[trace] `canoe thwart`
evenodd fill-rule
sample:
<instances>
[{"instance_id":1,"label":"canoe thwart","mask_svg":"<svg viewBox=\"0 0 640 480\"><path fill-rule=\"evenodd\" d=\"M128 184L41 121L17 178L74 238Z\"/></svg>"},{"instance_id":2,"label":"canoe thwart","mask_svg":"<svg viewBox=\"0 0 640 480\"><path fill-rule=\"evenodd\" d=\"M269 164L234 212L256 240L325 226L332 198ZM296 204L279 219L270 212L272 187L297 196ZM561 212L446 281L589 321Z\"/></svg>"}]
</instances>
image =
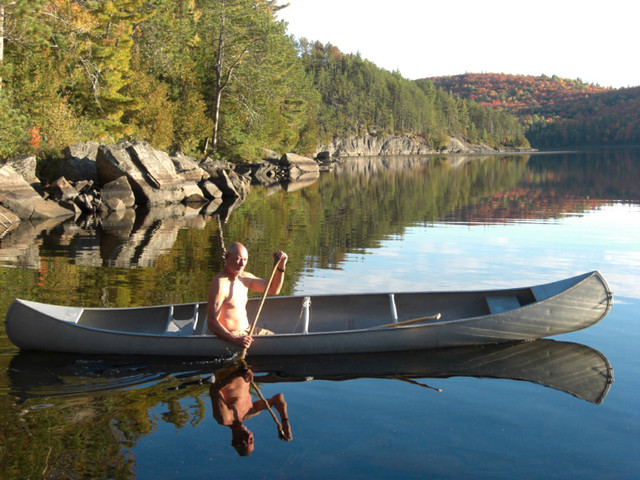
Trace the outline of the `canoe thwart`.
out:
<instances>
[{"instance_id":1,"label":"canoe thwart","mask_svg":"<svg viewBox=\"0 0 640 480\"><path fill-rule=\"evenodd\" d=\"M189 306L184 306L178 307L170 306L167 324L164 334L178 336L192 336L196 327L196 323L198 319L199 305L197 302L193 307Z\"/></svg>"}]
</instances>

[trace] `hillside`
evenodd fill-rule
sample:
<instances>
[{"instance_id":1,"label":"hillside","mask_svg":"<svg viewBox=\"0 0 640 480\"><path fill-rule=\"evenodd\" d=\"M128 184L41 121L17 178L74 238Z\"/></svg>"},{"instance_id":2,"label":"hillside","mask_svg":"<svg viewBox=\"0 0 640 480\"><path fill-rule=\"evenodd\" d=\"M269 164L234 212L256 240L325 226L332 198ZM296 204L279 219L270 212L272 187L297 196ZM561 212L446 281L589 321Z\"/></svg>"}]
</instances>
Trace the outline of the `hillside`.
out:
<instances>
[{"instance_id":1,"label":"hillside","mask_svg":"<svg viewBox=\"0 0 640 480\"><path fill-rule=\"evenodd\" d=\"M450 137L461 138L470 143L488 145L493 148L529 148L522 126L511 113L481 106L475 101L456 98L442 89L437 88L428 80L412 81L404 78L397 72L388 72L356 54L345 54L333 45L301 39L298 46L299 56L321 99L318 111L318 125L321 138L330 139L336 136L361 136L416 135L425 139L436 150L449 143Z\"/></svg>"},{"instance_id":2,"label":"hillside","mask_svg":"<svg viewBox=\"0 0 640 480\"><path fill-rule=\"evenodd\" d=\"M437 86L462 98L474 100L482 105L513 113L525 127L526 135L532 146L540 148L549 147L603 146L608 145L628 145L640 143L640 119L637 114L640 109L640 87L620 89L606 88L576 80L563 79L558 77L490 74L468 74L428 79Z\"/></svg>"}]
</instances>

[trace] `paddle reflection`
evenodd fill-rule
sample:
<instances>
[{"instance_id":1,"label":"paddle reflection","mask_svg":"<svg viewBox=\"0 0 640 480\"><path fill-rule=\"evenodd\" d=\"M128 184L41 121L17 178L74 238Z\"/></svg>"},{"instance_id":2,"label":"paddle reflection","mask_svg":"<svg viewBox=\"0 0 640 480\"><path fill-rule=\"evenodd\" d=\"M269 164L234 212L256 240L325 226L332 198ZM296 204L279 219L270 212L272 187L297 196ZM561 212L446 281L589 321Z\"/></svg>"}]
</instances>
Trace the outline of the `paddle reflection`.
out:
<instances>
[{"instance_id":1,"label":"paddle reflection","mask_svg":"<svg viewBox=\"0 0 640 480\"><path fill-rule=\"evenodd\" d=\"M288 442L293 438L287 412L287 405L283 395L279 393L266 400L261 391L254 381L253 371L245 365L231 365L215 372L211 379L210 393L213 416L220 425L229 427L232 435L232 445L240 456L250 456L254 449L254 435L245 425L246 421L264 411L269 411L277 427L279 438ZM258 399L254 401L251 392L254 392ZM279 414L279 420L276 416L275 412Z\"/></svg>"}]
</instances>

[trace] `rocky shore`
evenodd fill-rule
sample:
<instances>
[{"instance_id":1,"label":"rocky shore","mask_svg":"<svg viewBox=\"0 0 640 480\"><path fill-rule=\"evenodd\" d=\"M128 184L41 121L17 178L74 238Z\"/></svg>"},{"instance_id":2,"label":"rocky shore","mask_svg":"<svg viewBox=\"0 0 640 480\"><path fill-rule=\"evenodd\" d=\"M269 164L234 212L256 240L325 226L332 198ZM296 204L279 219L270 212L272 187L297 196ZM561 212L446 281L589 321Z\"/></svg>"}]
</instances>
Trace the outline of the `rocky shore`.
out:
<instances>
[{"instance_id":1,"label":"rocky shore","mask_svg":"<svg viewBox=\"0 0 640 480\"><path fill-rule=\"evenodd\" d=\"M115 144L100 144L96 142L87 142L67 147L60 160L44 162L40 175L36 176L36 156L22 155L0 161L0 238L16 223L24 220L44 219L88 214L101 216L140 207L154 208L185 203L207 214L214 214L225 199L237 199L240 203L248 194L252 185L277 186L291 191L313 183L318 177L320 171L331 168L336 159L347 157L405 155L422 155L440 153L493 153L497 151L486 145L473 145L452 137L446 149L435 151L424 138L412 135L382 137L374 134L366 134L362 136L336 137L329 144L320 145L314 159L290 153L282 155L266 149L263 161L259 163L239 165L207 158L199 160L179 153L171 154L155 149L143 141L121 141Z\"/></svg>"},{"instance_id":2,"label":"rocky shore","mask_svg":"<svg viewBox=\"0 0 640 480\"><path fill-rule=\"evenodd\" d=\"M34 155L23 155L10 158L0 164L0 227L6 228L22 220L54 218L84 214L102 215L139 207L156 208L180 203L198 206L206 213L214 213L224 198L243 199L248 195L252 184L294 186L299 182L306 183L317 178L321 169L331 163L330 159L316 160L289 153L279 156L273 152L266 152L264 161L258 164L236 165L207 158L200 161L179 153L171 155L151 147L148 143L139 141L121 141L116 144L103 144L88 142L71 146L65 149L63 159L46 165L46 177L54 180L42 181L36 174L36 159Z\"/></svg>"}]
</instances>

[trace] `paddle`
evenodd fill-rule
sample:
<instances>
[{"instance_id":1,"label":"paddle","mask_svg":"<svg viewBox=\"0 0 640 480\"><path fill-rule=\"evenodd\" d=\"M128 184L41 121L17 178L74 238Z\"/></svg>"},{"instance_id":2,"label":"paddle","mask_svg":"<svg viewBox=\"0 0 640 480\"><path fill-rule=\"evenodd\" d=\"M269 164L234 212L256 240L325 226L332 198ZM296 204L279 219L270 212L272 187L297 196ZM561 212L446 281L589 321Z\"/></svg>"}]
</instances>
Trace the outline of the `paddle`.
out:
<instances>
[{"instance_id":1,"label":"paddle","mask_svg":"<svg viewBox=\"0 0 640 480\"><path fill-rule=\"evenodd\" d=\"M278 429L279 437L284 440L287 440L287 437L284 431L283 427L275 414L272 409L269 403L263 395L261 391L255 382L251 380L250 384L254 389L259 397L264 403L270 414L272 418L276 424Z\"/></svg>"},{"instance_id":2,"label":"paddle","mask_svg":"<svg viewBox=\"0 0 640 480\"><path fill-rule=\"evenodd\" d=\"M436 315L417 318L399 322L397 322L370 327L368 329L384 328L388 328L407 325L432 320L439 320L442 314L438 313Z\"/></svg>"},{"instance_id":3,"label":"paddle","mask_svg":"<svg viewBox=\"0 0 640 480\"><path fill-rule=\"evenodd\" d=\"M256 325L271 284L275 275L277 269L280 263L280 258L275 264L272 271L263 294L249 333L250 337L253 333ZM248 347L245 347L242 352L238 359L240 361L244 361Z\"/></svg>"}]
</instances>

